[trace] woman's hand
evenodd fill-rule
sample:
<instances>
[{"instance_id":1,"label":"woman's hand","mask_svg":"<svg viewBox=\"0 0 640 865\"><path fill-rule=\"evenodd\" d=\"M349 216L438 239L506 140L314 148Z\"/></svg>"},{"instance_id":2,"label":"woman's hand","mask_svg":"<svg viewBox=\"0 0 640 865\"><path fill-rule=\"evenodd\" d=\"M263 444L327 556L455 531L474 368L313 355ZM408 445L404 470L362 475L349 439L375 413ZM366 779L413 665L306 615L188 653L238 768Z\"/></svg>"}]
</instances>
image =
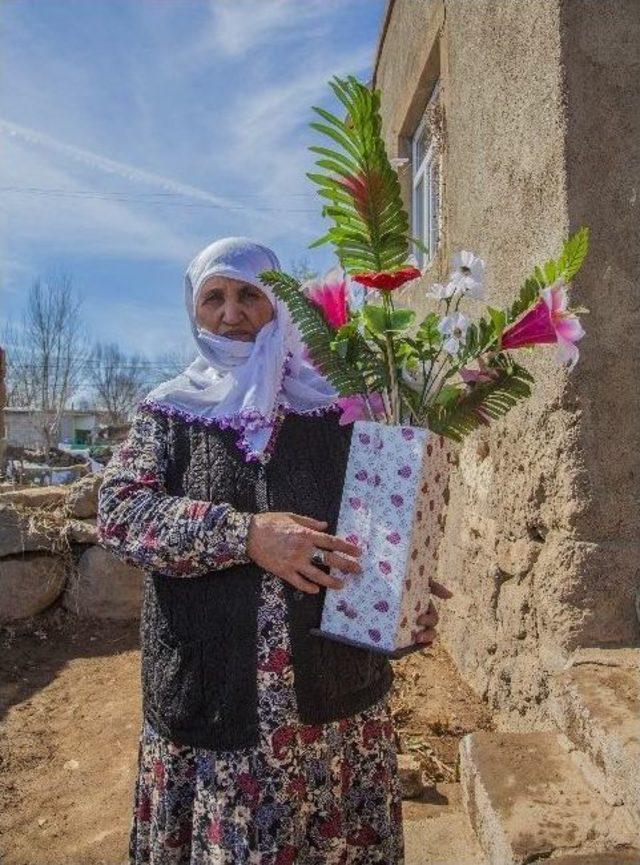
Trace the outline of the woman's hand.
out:
<instances>
[{"instance_id":1,"label":"woman's hand","mask_svg":"<svg viewBox=\"0 0 640 865\"><path fill-rule=\"evenodd\" d=\"M415 640L419 643L424 643L427 647L432 644L436 636L435 626L437 625L439 618L438 613L431 599L426 612L420 615L417 620L418 624L423 625L424 629L415 633ZM435 581L430 581L431 594L442 599L447 599L452 597L453 593L443 585Z\"/></svg>"},{"instance_id":2,"label":"woman's hand","mask_svg":"<svg viewBox=\"0 0 640 865\"><path fill-rule=\"evenodd\" d=\"M341 588L344 582L327 574L310 561L315 547L326 550L325 557L326 564L345 572L361 573L362 567L357 559L362 551L357 546L321 530L328 522L288 512L261 512L253 515L250 522L247 543L247 553L258 565L289 583L297 589L314 594L320 591L318 584L333 588Z\"/></svg>"}]
</instances>

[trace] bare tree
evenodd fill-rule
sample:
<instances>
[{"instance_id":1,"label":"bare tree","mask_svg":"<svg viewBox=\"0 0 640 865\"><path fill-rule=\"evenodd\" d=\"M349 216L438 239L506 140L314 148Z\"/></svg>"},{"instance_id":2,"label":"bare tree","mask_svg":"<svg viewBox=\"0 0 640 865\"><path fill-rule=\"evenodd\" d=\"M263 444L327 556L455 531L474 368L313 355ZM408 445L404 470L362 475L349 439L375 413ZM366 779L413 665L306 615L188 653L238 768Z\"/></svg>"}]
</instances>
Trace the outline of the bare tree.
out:
<instances>
[{"instance_id":1,"label":"bare tree","mask_svg":"<svg viewBox=\"0 0 640 865\"><path fill-rule=\"evenodd\" d=\"M81 300L76 296L70 275L63 271L43 279L37 278L31 286L19 326L10 325L8 329L7 358L8 400L13 406L18 404L38 410L37 428L45 446L49 451L54 435L59 428L61 413L79 387L87 356L87 343L81 319Z\"/></svg>"},{"instance_id":2,"label":"bare tree","mask_svg":"<svg viewBox=\"0 0 640 865\"><path fill-rule=\"evenodd\" d=\"M6 377L5 381L6 393L6 406L33 407L35 402L34 383L34 377L30 375L30 359L28 355L27 346L22 336L22 328L10 319L4 324L2 340L5 350Z\"/></svg>"},{"instance_id":3,"label":"bare tree","mask_svg":"<svg viewBox=\"0 0 640 865\"><path fill-rule=\"evenodd\" d=\"M318 277L318 272L313 270L310 268L308 259L305 255L296 259L291 259L289 267L289 274L294 277L297 281L301 283Z\"/></svg>"},{"instance_id":4,"label":"bare tree","mask_svg":"<svg viewBox=\"0 0 640 865\"><path fill-rule=\"evenodd\" d=\"M192 343L189 345L185 343L181 348L165 352L157 356L156 360L152 365L150 374L152 387L167 379L175 376L182 372L188 365L194 361L197 356L197 353Z\"/></svg>"},{"instance_id":5,"label":"bare tree","mask_svg":"<svg viewBox=\"0 0 640 865\"><path fill-rule=\"evenodd\" d=\"M125 355L115 343L105 344L97 342L88 363L89 377L99 405L108 412L109 423L116 425L126 421L145 390L148 368L147 362L138 354Z\"/></svg>"}]
</instances>

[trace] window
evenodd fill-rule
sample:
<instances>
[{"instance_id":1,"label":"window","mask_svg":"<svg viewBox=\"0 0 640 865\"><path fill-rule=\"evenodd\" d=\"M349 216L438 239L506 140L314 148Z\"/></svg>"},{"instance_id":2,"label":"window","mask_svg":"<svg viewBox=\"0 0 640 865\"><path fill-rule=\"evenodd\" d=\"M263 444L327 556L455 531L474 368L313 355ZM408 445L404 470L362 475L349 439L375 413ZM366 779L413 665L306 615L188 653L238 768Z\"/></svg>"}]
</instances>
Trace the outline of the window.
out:
<instances>
[{"instance_id":1,"label":"window","mask_svg":"<svg viewBox=\"0 0 640 865\"><path fill-rule=\"evenodd\" d=\"M434 109L439 99L440 82L437 81L424 113L412 138L412 233L426 245L427 253L414 246L414 254L421 269L425 268L432 259L438 244L440 225L440 196L439 192L440 176L440 157L439 136L434 126Z\"/></svg>"}]
</instances>

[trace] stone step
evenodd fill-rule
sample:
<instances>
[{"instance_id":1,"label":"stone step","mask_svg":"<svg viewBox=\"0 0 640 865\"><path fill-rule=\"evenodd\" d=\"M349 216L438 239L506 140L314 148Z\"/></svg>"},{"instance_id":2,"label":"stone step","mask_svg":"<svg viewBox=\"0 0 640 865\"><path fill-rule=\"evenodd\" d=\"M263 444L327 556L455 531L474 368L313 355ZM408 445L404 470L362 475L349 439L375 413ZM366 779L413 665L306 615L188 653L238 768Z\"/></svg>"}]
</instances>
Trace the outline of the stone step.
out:
<instances>
[{"instance_id":1,"label":"stone step","mask_svg":"<svg viewBox=\"0 0 640 865\"><path fill-rule=\"evenodd\" d=\"M487 861L483 854L464 810L460 788L460 784L450 783L431 788L422 800L403 800L403 820L405 844L405 865L487 865Z\"/></svg>"},{"instance_id":2,"label":"stone step","mask_svg":"<svg viewBox=\"0 0 640 865\"><path fill-rule=\"evenodd\" d=\"M598 770L590 779L610 802L623 802L640 818L640 649L589 649L576 652L566 669L552 677L549 708L559 728L581 753L585 753ZM588 774L588 766L584 766L583 771Z\"/></svg>"},{"instance_id":3,"label":"stone step","mask_svg":"<svg viewBox=\"0 0 640 865\"><path fill-rule=\"evenodd\" d=\"M613 853L620 849L633 849L635 832L626 808L609 804L590 786L569 755L563 735L546 732L522 733L502 733L478 731L464 737L460 746L460 766L463 800L472 825L490 865L520 865L555 856L579 854Z\"/></svg>"}]
</instances>

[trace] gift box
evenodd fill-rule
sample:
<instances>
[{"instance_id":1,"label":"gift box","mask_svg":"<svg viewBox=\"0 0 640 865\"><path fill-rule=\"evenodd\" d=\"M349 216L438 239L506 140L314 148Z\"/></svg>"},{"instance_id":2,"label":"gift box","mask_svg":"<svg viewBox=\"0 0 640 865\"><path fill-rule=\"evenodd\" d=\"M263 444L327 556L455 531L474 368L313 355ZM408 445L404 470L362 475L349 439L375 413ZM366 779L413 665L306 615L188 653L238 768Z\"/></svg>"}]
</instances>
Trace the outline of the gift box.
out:
<instances>
[{"instance_id":1,"label":"gift box","mask_svg":"<svg viewBox=\"0 0 640 865\"><path fill-rule=\"evenodd\" d=\"M345 573L331 567L331 574L345 581L343 589L326 589L320 627L311 631L316 635L379 651L394 658L425 646L415 641L416 632L424 628L416 620L429 606L430 580L436 573L439 545L443 536L445 499L452 456L451 441L422 427L383 424L375 421L356 420L354 424L344 482L336 535L362 547L361 574Z\"/></svg>"}]
</instances>

